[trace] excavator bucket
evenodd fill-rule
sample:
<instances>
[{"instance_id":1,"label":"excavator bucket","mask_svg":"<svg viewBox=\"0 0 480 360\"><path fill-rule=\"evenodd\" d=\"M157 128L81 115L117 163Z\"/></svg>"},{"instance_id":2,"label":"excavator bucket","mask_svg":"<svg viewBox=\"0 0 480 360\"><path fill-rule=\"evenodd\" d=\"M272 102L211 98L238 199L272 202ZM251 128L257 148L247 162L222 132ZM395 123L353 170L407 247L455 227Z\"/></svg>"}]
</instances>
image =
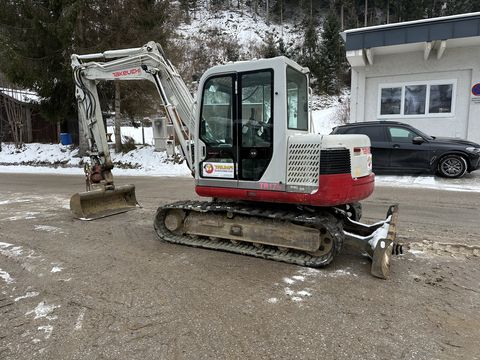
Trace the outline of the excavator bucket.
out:
<instances>
[{"instance_id":1,"label":"excavator bucket","mask_svg":"<svg viewBox=\"0 0 480 360\"><path fill-rule=\"evenodd\" d=\"M116 187L114 190L106 190L100 189L74 194L70 200L70 208L75 217L81 220L92 220L109 216L121 213L135 209L138 205L135 194L135 185L124 185Z\"/></svg>"},{"instance_id":2,"label":"excavator bucket","mask_svg":"<svg viewBox=\"0 0 480 360\"><path fill-rule=\"evenodd\" d=\"M348 219L344 226L344 231L347 242L368 255L372 259L371 274L376 277L384 279L388 279L390 272L390 264L392 254L397 254L402 252L402 246L395 243L396 235L396 227L398 216L398 205L392 205L389 209L385 220L372 225L367 225Z\"/></svg>"}]
</instances>

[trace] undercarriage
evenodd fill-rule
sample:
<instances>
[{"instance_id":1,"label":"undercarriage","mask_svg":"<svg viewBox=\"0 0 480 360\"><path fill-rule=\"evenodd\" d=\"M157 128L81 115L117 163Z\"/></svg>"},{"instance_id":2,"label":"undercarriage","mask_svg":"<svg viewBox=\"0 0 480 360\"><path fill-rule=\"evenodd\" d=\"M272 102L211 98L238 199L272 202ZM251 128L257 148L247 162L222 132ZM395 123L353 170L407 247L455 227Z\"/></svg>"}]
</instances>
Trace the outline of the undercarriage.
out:
<instances>
[{"instance_id":1,"label":"undercarriage","mask_svg":"<svg viewBox=\"0 0 480 360\"><path fill-rule=\"evenodd\" d=\"M365 225L348 218L348 214L345 210L333 208L314 208L290 205L242 202L200 201L175 202L159 208L155 217L154 226L159 239L172 243L231 252L304 266L317 268L326 266L339 254L345 242L349 242L373 259L372 274L385 279L389 273L390 256L400 248L394 244L397 207L391 207L386 220L373 225Z\"/></svg>"}]
</instances>

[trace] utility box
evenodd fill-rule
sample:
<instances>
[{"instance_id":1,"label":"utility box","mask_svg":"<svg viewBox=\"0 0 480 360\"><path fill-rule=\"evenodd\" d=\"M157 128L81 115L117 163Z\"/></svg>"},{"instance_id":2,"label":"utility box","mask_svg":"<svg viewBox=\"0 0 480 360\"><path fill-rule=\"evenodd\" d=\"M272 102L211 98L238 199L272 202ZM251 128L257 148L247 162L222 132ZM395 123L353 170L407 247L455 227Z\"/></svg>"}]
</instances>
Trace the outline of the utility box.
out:
<instances>
[{"instance_id":1,"label":"utility box","mask_svg":"<svg viewBox=\"0 0 480 360\"><path fill-rule=\"evenodd\" d=\"M167 118L163 117L152 119L153 137L154 141L155 151L166 151L172 142L174 138L174 131L173 124L168 124Z\"/></svg>"}]
</instances>

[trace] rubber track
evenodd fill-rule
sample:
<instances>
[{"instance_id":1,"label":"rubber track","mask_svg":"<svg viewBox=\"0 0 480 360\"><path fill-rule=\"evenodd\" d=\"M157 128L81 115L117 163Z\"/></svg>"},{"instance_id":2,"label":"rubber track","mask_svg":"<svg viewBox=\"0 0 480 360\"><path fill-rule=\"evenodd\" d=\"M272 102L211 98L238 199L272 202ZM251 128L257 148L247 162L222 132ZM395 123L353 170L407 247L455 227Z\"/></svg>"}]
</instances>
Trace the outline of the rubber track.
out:
<instances>
[{"instance_id":1,"label":"rubber track","mask_svg":"<svg viewBox=\"0 0 480 360\"><path fill-rule=\"evenodd\" d=\"M159 239L172 243L223 251L267 259L316 268L327 266L340 251L343 245L344 237L341 225L341 220L327 211L311 213L297 208L278 205L267 206L263 204L253 204L225 202L191 201L181 201L158 208L154 221L154 228ZM259 248L247 242L239 242L235 244L228 240L218 239L213 240L205 237L193 237L186 235L177 235L169 231L164 225L164 217L167 211L173 209L180 209L187 212L195 211L199 212L224 213L230 212L234 214L273 219L291 221L297 224L315 227L323 226L336 238L333 252L320 256L313 256L300 251L293 250L281 251L277 247L265 245Z\"/></svg>"}]
</instances>

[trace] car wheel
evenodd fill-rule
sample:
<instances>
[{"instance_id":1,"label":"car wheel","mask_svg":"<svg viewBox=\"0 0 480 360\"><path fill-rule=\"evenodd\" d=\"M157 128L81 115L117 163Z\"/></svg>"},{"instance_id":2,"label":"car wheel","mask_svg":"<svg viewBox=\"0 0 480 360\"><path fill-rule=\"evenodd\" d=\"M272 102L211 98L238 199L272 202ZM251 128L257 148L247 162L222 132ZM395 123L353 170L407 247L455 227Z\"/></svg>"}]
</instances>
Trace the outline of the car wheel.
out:
<instances>
[{"instance_id":1,"label":"car wheel","mask_svg":"<svg viewBox=\"0 0 480 360\"><path fill-rule=\"evenodd\" d=\"M444 157L440 160L438 167L438 173L442 176L448 178L458 178L463 176L467 170L467 161L461 156L452 154Z\"/></svg>"}]
</instances>

